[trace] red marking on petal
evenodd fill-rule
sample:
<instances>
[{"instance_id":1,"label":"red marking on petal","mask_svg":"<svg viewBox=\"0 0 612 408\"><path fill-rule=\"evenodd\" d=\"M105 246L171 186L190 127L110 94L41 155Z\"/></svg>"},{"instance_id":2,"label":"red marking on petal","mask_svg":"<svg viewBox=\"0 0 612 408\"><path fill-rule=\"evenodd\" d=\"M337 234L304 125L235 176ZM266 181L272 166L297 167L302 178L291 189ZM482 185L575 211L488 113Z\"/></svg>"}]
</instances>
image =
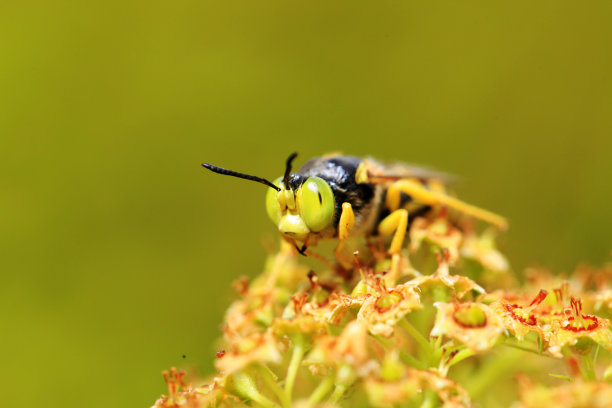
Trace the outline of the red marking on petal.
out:
<instances>
[{"instance_id":1,"label":"red marking on petal","mask_svg":"<svg viewBox=\"0 0 612 408\"><path fill-rule=\"evenodd\" d=\"M291 300L293 304L295 313L297 314L301 313L302 309L306 303L307 299L307 294L305 293L301 293L303 294L298 294L291 297Z\"/></svg>"},{"instance_id":2,"label":"red marking on petal","mask_svg":"<svg viewBox=\"0 0 612 408\"><path fill-rule=\"evenodd\" d=\"M456 354L458 354L459 350L455 350L451 352L448 357L446 361L448 363L453 359Z\"/></svg>"},{"instance_id":3,"label":"red marking on petal","mask_svg":"<svg viewBox=\"0 0 612 408\"><path fill-rule=\"evenodd\" d=\"M536 305L538 305L547 297L548 293L546 290L541 289L538 294L529 305L529 307Z\"/></svg>"},{"instance_id":4,"label":"red marking on petal","mask_svg":"<svg viewBox=\"0 0 612 408\"><path fill-rule=\"evenodd\" d=\"M438 265L444 264L449 262L450 258L450 252L447 248L443 248L439 251L441 252L436 252L436 258Z\"/></svg>"},{"instance_id":5,"label":"red marking on petal","mask_svg":"<svg viewBox=\"0 0 612 408\"><path fill-rule=\"evenodd\" d=\"M221 349L221 350L215 353L217 358L221 358L225 356L226 355L226 351L225 349Z\"/></svg>"},{"instance_id":6,"label":"red marking on petal","mask_svg":"<svg viewBox=\"0 0 612 408\"><path fill-rule=\"evenodd\" d=\"M517 315L514 310L520 307L516 305L504 304L505 308L509 312L513 319L517 320L523 324L531 326L535 326L537 324L537 320L533 314L529 314L529 315L528 319L525 318Z\"/></svg>"},{"instance_id":7,"label":"red marking on petal","mask_svg":"<svg viewBox=\"0 0 612 408\"><path fill-rule=\"evenodd\" d=\"M582 309L582 301L571 296L570 299L570 305L572 309L575 316L580 316L580 313Z\"/></svg>"},{"instance_id":8,"label":"red marking on petal","mask_svg":"<svg viewBox=\"0 0 612 408\"><path fill-rule=\"evenodd\" d=\"M587 326L583 327L579 326L577 327L571 324L572 321L575 321L575 318L573 317L568 318L568 324L561 327L566 330L577 333L578 332L591 331L596 329L600 326L598 320L596 316L588 315L581 316L584 321L589 320L592 322Z\"/></svg>"}]
</instances>

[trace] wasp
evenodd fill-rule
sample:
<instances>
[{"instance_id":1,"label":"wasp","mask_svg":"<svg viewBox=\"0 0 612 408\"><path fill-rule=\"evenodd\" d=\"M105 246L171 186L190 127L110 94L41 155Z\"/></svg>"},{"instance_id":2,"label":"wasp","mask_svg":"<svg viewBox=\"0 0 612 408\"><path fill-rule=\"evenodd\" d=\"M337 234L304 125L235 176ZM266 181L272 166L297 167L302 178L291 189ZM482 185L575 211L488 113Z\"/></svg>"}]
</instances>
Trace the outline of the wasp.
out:
<instances>
[{"instance_id":1,"label":"wasp","mask_svg":"<svg viewBox=\"0 0 612 408\"><path fill-rule=\"evenodd\" d=\"M392 236L388 251L392 258L391 273L397 273L400 254L409 224L409 218L425 215L436 208L447 207L471 217L485 221L503 230L508 226L506 220L500 216L462 201L450 195L445 185L444 176L439 173L401 163L384 164L373 159L333 154L308 160L296 173L291 173L293 160L298 156L293 152L286 161L284 175L271 182L267 179L230 170L206 163L201 166L216 173L245 179L261 183L269 187L265 201L268 216L277 227L282 237L304 255L307 248L314 246L320 239L337 238L336 258L341 265L347 265L342 249L347 238L361 234L367 236L375 235Z\"/></svg>"}]
</instances>

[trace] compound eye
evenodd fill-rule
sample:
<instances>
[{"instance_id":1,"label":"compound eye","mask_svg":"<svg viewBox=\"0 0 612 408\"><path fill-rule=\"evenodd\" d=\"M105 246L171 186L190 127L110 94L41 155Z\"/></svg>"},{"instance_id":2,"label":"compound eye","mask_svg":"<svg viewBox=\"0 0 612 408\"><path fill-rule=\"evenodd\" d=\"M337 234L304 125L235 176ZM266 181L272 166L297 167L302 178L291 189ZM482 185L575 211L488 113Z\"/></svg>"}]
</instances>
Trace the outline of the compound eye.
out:
<instances>
[{"instance_id":1,"label":"compound eye","mask_svg":"<svg viewBox=\"0 0 612 408\"><path fill-rule=\"evenodd\" d=\"M321 178L317 177L309 177L301 187L300 209L303 220L311 231L318 232L326 228L331 222L333 218L335 206L335 199L331 188L327 182Z\"/></svg>"},{"instance_id":2,"label":"compound eye","mask_svg":"<svg viewBox=\"0 0 612 408\"><path fill-rule=\"evenodd\" d=\"M269 187L266 196L266 210L269 217L275 225L279 225L278 224L281 218L281 211L280 204L277 198L277 191ZM282 182L283 178L280 177L274 180L273 184L279 187L282 187Z\"/></svg>"}]
</instances>

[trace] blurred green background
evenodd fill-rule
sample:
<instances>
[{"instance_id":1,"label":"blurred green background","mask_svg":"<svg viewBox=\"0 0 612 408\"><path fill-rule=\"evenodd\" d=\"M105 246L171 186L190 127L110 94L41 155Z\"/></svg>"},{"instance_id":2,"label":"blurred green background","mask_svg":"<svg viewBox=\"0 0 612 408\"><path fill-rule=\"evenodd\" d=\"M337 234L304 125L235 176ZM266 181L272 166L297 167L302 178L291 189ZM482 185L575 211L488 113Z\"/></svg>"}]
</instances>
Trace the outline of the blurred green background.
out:
<instances>
[{"instance_id":1,"label":"blurred green background","mask_svg":"<svg viewBox=\"0 0 612 408\"><path fill-rule=\"evenodd\" d=\"M462 198L508 216L512 225L502 243L516 270L536 264L567 272L582 261L608 262L612 245L611 187L612 167L612 8L609 1L581 3L560 1L526 2L366 2L110 1L1 2L0 7L0 136L1 240L0 333L2 401L5 406L148 407L165 389L160 371L173 365L210 373L222 314L233 294L229 284L235 277L259 273L264 259L263 237L276 237L263 207L264 187L211 174L200 168L202 160L269 178L280 176L287 154L299 150L301 161L331 150L423 164L461 176L457 191Z\"/></svg>"}]
</instances>

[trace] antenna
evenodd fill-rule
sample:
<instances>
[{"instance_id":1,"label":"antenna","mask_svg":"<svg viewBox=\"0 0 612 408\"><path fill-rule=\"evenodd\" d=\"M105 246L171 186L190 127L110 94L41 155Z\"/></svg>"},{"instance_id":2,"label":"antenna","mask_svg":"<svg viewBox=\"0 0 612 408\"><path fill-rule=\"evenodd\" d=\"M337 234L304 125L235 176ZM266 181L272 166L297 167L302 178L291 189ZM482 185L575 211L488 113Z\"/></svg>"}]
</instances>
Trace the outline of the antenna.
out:
<instances>
[{"instance_id":1,"label":"antenna","mask_svg":"<svg viewBox=\"0 0 612 408\"><path fill-rule=\"evenodd\" d=\"M281 189L273 184L273 183L263 178L234 171L223 168L206 163L202 163L203 167L212 171L219 174L231 176L244 179L253 181L258 182L274 189L277 191L281 191ZM289 161L288 163L289 167L290 165Z\"/></svg>"},{"instance_id":2,"label":"antenna","mask_svg":"<svg viewBox=\"0 0 612 408\"><path fill-rule=\"evenodd\" d=\"M291 170L292 165L292 161L298 156L298 152L294 152L287 158L286 163L286 167L283 180L284 180L284 184L287 189L288 184L288 180Z\"/></svg>"}]
</instances>

